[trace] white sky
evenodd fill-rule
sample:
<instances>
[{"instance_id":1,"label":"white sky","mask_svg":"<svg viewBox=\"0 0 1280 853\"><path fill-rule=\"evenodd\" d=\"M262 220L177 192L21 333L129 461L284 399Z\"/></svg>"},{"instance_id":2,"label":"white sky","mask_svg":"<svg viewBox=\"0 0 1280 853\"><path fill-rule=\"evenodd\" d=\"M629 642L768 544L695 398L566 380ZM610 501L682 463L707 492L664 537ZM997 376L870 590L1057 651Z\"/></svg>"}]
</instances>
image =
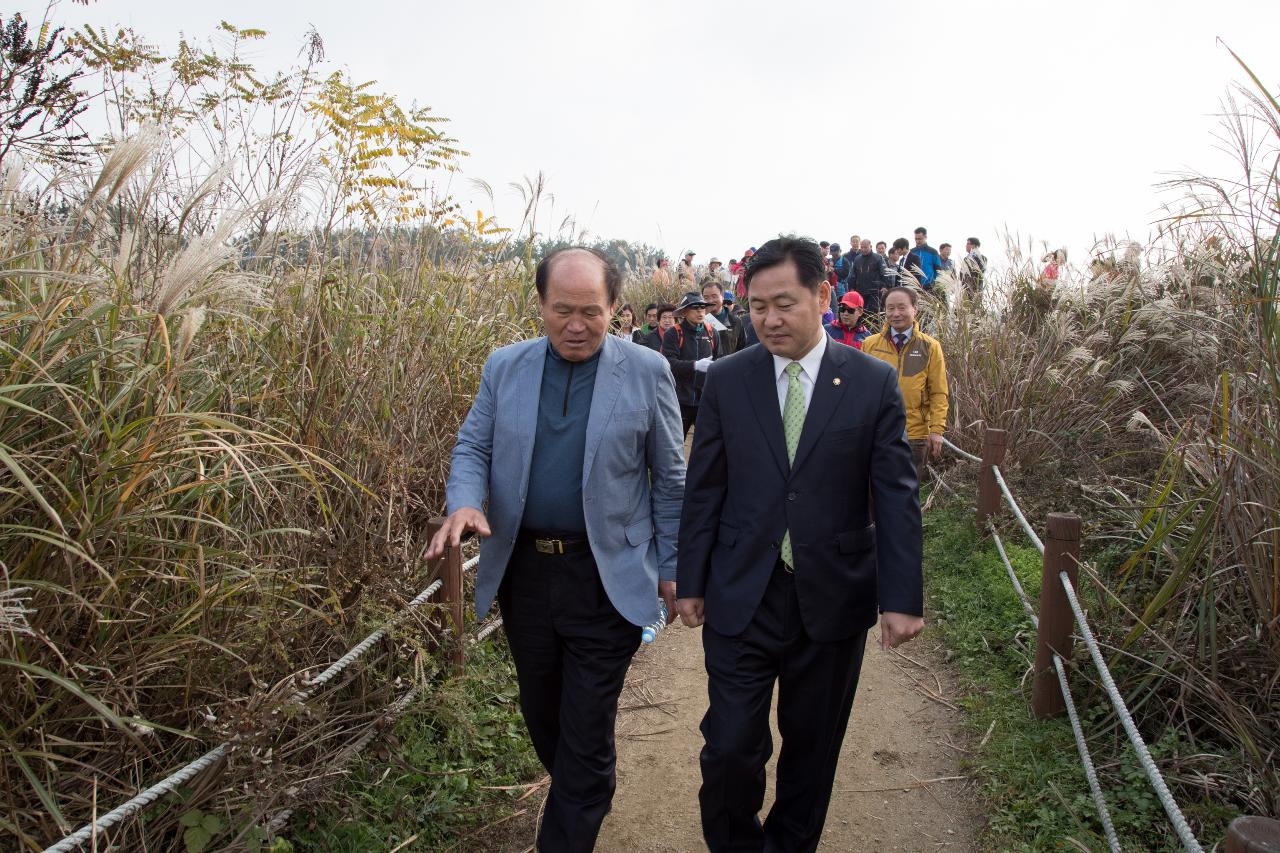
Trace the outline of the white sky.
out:
<instances>
[{"instance_id":1,"label":"white sky","mask_svg":"<svg viewBox=\"0 0 1280 853\"><path fill-rule=\"evenodd\" d=\"M211 34L219 19L271 33L252 54L260 69L291 65L311 24L325 40L329 69L347 67L358 80L377 79L380 89L432 106L470 155L463 163L464 176L485 179L495 188L501 224L515 224L520 203L506 184L543 170L556 200L556 222L571 213L595 235L646 241L674 255L688 247L726 260L780 232L792 230L845 245L851 232L887 241L926 224L934 246L976 235L994 251L1004 231L1067 248L1080 261L1099 234L1116 233L1146 241L1164 199L1152 186L1170 172L1189 168L1234 176L1231 164L1213 150L1218 104L1229 84L1245 78L1217 37L1241 55L1270 86L1280 77L1275 41L1280 28L1280 3L1258 1L1064 2L740 2L572 0L561 2L294 2L98 0L87 8L64 2L53 13L58 23L124 24L171 51L181 30L193 38ZM457 177L452 189L468 206L488 205ZM18 8L38 21L43 5Z\"/></svg>"}]
</instances>

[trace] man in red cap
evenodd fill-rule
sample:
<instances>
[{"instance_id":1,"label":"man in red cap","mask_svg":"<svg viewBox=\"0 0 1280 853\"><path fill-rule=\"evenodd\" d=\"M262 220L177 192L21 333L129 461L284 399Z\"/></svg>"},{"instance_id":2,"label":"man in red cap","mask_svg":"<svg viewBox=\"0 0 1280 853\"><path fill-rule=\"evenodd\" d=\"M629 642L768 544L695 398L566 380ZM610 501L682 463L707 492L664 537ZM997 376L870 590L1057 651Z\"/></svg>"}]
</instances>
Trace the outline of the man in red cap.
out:
<instances>
[{"instance_id":1,"label":"man in red cap","mask_svg":"<svg viewBox=\"0 0 1280 853\"><path fill-rule=\"evenodd\" d=\"M825 327L828 334L836 341L856 348L861 349L863 340L871 334L870 330L862 321L865 305L863 296L855 290L850 290L840 300L836 319Z\"/></svg>"}]
</instances>

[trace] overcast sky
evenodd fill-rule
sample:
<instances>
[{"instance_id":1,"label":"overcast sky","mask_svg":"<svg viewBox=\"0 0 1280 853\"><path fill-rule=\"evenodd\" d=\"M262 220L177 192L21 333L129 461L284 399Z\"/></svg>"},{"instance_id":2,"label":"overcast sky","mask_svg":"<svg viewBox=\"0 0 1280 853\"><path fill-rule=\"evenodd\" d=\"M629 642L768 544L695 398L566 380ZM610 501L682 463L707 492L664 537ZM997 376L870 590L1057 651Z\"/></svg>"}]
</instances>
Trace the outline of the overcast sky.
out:
<instances>
[{"instance_id":1,"label":"overcast sky","mask_svg":"<svg viewBox=\"0 0 1280 853\"><path fill-rule=\"evenodd\" d=\"M1280 78L1275 39L1280 29L1280 4L1251 0L1112 2L700 2L693 0L522 2L255 2L181 3L170 0L98 0L87 7L62 2L53 15L61 23L127 24L168 50L181 32L204 37L222 20L271 33L253 52L259 68L285 67L294 61L308 27L315 25L325 42L329 65L451 118L450 131L470 153L452 189L472 207L483 204L464 178L481 178L494 186L502 223L513 224L520 204L506 184L544 171L556 200L556 220L571 214L595 235L644 241L676 254L686 248L727 259L783 230L846 243L850 233L890 240L926 224L934 246L976 235L993 248L1004 232L1069 249L1074 262L1108 231L1146 241L1164 199L1153 186L1169 173L1189 168L1234 175L1214 146L1215 115L1228 85L1245 78L1218 38L1239 53L1270 86ZM43 4L19 9L38 19Z\"/></svg>"}]
</instances>

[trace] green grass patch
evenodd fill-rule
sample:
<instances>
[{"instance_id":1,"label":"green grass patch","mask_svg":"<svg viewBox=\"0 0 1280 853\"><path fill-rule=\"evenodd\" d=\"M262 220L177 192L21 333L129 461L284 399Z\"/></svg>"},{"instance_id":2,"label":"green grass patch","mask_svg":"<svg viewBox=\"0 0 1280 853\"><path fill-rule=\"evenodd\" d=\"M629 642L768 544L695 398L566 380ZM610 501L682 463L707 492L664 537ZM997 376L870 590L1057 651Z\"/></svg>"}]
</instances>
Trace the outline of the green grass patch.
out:
<instances>
[{"instance_id":1,"label":"green grass patch","mask_svg":"<svg viewBox=\"0 0 1280 853\"><path fill-rule=\"evenodd\" d=\"M965 769L978 780L988 819L982 840L983 850L1038 851L1077 849L1068 838L1093 851L1107 848L1067 717L1039 722L1030 713L1031 670L1035 652L1035 633L1020 604L990 538L976 533L971 502L955 500L936 504L925 517L925 568L931 620L961 681L962 701L975 750ZM1180 850L1154 793L1123 738L1107 721L1106 708L1096 704L1079 709L1095 762L1103 769L1103 789L1124 850ZM1041 557L1019 530L1002 535L1013 567L1036 608L1040 591ZM1077 704L1092 694L1088 684L1078 675L1072 685ZM1150 745L1157 758L1176 744L1162 742ZM985 746L976 747L989 730ZM1079 654L1076 663L1090 666Z\"/></svg>"},{"instance_id":2,"label":"green grass patch","mask_svg":"<svg viewBox=\"0 0 1280 853\"><path fill-rule=\"evenodd\" d=\"M516 803L523 790L497 791L490 788L531 783L543 774L520 714L515 670L500 633L469 650L465 676L440 683L395 724L393 733L361 760L344 783L335 787L322 805L294 817L287 834L296 851L323 851L327 853L374 853L391 850L416 835L403 849L417 851L442 850L537 799ZM480 849L464 843L460 849Z\"/></svg>"}]
</instances>

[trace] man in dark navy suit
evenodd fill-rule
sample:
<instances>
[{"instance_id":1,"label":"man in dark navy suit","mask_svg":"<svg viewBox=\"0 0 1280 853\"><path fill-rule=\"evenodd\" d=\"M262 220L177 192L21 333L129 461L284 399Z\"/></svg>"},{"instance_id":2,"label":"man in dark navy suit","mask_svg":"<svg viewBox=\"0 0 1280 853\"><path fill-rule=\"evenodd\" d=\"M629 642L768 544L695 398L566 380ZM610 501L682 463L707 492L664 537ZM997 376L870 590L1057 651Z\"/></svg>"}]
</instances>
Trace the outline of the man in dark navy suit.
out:
<instances>
[{"instance_id":1,"label":"man in dark navy suit","mask_svg":"<svg viewBox=\"0 0 1280 853\"><path fill-rule=\"evenodd\" d=\"M894 368L851 348L832 345L821 324L830 296L823 259L816 242L782 236L763 245L745 271L751 318L762 343L714 363L708 371L691 450L679 536L677 607L686 625L705 625L703 636L710 705L703 722L701 810L704 837L711 851L814 851L820 840L869 629L880 614L882 648L891 648L916 636L923 627L921 519L915 470L906 436L904 409ZM775 802L763 825L759 818L765 792L765 767L772 750L768 719L775 681L779 686L778 725L782 739Z\"/></svg>"}]
</instances>

